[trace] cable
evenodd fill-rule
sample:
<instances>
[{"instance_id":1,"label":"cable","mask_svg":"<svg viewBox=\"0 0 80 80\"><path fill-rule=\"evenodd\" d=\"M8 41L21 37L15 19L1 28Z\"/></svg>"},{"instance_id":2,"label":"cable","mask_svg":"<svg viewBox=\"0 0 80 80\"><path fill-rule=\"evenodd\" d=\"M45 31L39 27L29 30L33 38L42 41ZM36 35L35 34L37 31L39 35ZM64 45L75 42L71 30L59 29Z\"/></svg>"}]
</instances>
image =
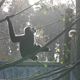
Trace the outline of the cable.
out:
<instances>
[{"instance_id":1,"label":"cable","mask_svg":"<svg viewBox=\"0 0 80 80\"><path fill-rule=\"evenodd\" d=\"M57 77L56 77L51 80L57 80L61 78L67 74L69 71L70 73L70 69L67 70Z\"/></svg>"},{"instance_id":2,"label":"cable","mask_svg":"<svg viewBox=\"0 0 80 80\"><path fill-rule=\"evenodd\" d=\"M78 18L72 22L72 24L67 28L58 35L56 37L50 41L40 49L38 49L38 50L34 52L34 56L35 55L40 51L50 44L57 39L64 33L69 29L79 20L80 20L80 17ZM19 63L23 61L29 57L27 57L25 55L25 57L19 60L12 63L2 65L1 67L0 65L0 70L11 66L15 66L14 65Z\"/></svg>"},{"instance_id":3,"label":"cable","mask_svg":"<svg viewBox=\"0 0 80 80\"><path fill-rule=\"evenodd\" d=\"M61 21L62 20L57 20L57 21L49 23L49 24L41 26L44 27L49 26L57 23ZM4 37L6 38L1 38L0 40L8 38L9 37ZM0 32L0 33L5 34L7 34L1 31ZM9 36L8 33L7 36ZM39 29L40 29L40 28L39 27Z\"/></svg>"},{"instance_id":4,"label":"cable","mask_svg":"<svg viewBox=\"0 0 80 80\"><path fill-rule=\"evenodd\" d=\"M64 33L68 30L79 20L80 20L80 17L78 18L72 22L70 26L63 31L58 35L50 41L40 49L34 52L34 56L36 54L40 51L45 47L49 45L54 41L57 39ZM6 64L2 66L0 66L0 70L6 68L10 66L13 66L18 63L21 62L26 59L28 57L24 57L24 59L23 58L19 60L9 64Z\"/></svg>"},{"instance_id":5,"label":"cable","mask_svg":"<svg viewBox=\"0 0 80 80\"><path fill-rule=\"evenodd\" d=\"M40 2L42 0L39 0L39 1L35 3L27 8L26 8L23 10L15 14L15 16L18 15L27 10Z\"/></svg>"},{"instance_id":6,"label":"cable","mask_svg":"<svg viewBox=\"0 0 80 80\"><path fill-rule=\"evenodd\" d=\"M59 69L66 67L64 65L62 66L57 68L46 72L40 74L36 76L31 77L33 78L29 77L32 79L38 77L43 76L47 74L49 74L57 70L61 70ZM57 73L56 71L55 74Z\"/></svg>"},{"instance_id":7,"label":"cable","mask_svg":"<svg viewBox=\"0 0 80 80\"><path fill-rule=\"evenodd\" d=\"M41 73L38 74L40 75L34 76L39 73L38 72L34 73L35 74L30 77L20 78L15 78L15 80L20 80L25 79L32 80L37 77L42 76L48 74L48 72L50 73L59 69L63 68L65 66L60 66L62 67L59 67L55 69L54 68L51 72L51 70L46 72L44 73L39 74ZM10 79L9 78L9 80L10 80Z\"/></svg>"},{"instance_id":8,"label":"cable","mask_svg":"<svg viewBox=\"0 0 80 80\"><path fill-rule=\"evenodd\" d=\"M51 72L49 71L49 73L48 72L43 73L36 76L34 76L29 78L27 76L26 78L16 78L15 80L18 80L19 79L19 80L22 80L22 79L27 79L27 80L39 80L44 78L50 77L54 75L55 76L55 74L57 74L57 77L53 78L52 80L56 80L61 78L71 71L77 66L80 65L80 60L73 64L71 64L67 66L66 65L62 66L63 69L60 69L61 67L58 67L57 69L53 69ZM59 71L58 69L60 69ZM52 74L51 72L53 72ZM64 67L64 68L63 68ZM56 70L57 70L57 71ZM44 75L45 75L45 76ZM28 79L27 78L28 78Z\"/></svg>"},{"instance_id":9,"label":"cable","mask_svg":"<svg viewBox=\"0 0 80 80\"><path fill-rule=\"evenodd\" d=\"M51 80L56 80L62 77L68 73L69 72L73 70L76 66L80 65L80 60L78 61L74 64L67 66L65 66L65 68L59 71L54 72L51 74L49 73L48 75L44 76L35 77L34 79L34 77L30 79L27 80L37 80L49 77L59 73L62 72L58 77L56 77L53 79Z\"/></svg>"},{"instance_id":10,"label":"cable","mask_svg":"<svg viewBox=\"0 0 80 80\"><path fill-rule=\"evenodd\" d=\"M21 62L25 60L26 58L27 57L23 58L14 62L5 64L0 65L0 70L2 70L6 68L12 67Z\"/></svg>"},{"instance_id":11,"label":"cable","mask_svg":"<svg viewBox=\"0 0 80 80\"><path fill-rule=\"evenodd\" d=\"M65 32L74 25L80 18L77 19L77 20L73 22L74 24L73 24L68 28L67 28L57 36L52 40L43 47L50 45L48 44L50 44L58 38ZM53 80L55 80L54 78ZM10 64L11 64L11 63L10 62ZM9 64L8 65L9 67ZM13 66L13 65L12 64L12 66ZM74 68L74 67L73 66L73 68ZM70 71L70 70L69 69L69 71Z\"/></svg>"},{"instance_id":12,"label":"cable","mask_svg":"<svg viewBox=\"0 0 80 80\"><path fill-rule=\"evenodd\" d=\"M45 47L49 45L54 41L64 34L64 33L72 27L73 27L74 24L76 24L76 22L80 20L80 16L79 18L75 19L71 24L70 26L66 28L54 38L50 41L43 47Z\"/></svg>"},{"instance_id":13,"label":"cable","mask_svg":"<svg viewBox=\"0 0 80 80\"><path fill-rule=\"evenodd\" d=\"M26 8L23 10L19 12L14 15L10 15L9 17L13 17L19 14L20 14L26 10L27 10L33 6L41 1L41 0L37 2L27 8ZM7 19L2 19L1 21L0 19L0 23L6 20ZM44 27L47 26L46 24ZM2 40L2 39L1 38L1 40Z\"/></svg>"},{"instance_id":14,"label":"cable","mask_svg":"<svg viewBox=\"0 0 80 80\"><path fill-rule=\"evenodd\" d=\"M9 16L10 18L20 14L25 11L29 9L40 2L41 1L43 0L39 0L39 1L28 7L17 13ZM0 19L0 23L6 20L5 18L1 20Z\"/></svg>"},{"instance_id":15,"label":"cable","mask_svg":"<svg viewBox=\"0 0 80 80\"><path fill-rule=\"evenodd\" d=\"M18 15L32 7L41 1L42 0L39 0L39 1L28 7L17 13L13 15L8 16L11 18ZM5 18L1 20L0 19L0 23L1 23L6 20ZM3 1L5 0L1 0ZM2 33L1 31L0 33ZM1 38L0 40L2 40Z\"/></svg>"},{"instance_id":16,"label":"cable","mask_svg":"<svg viewBox=\"0 0 80 80\"><path fill-rule=\"evenodd\" d=\"M39 0L39 1L28 7L17 13L13 15L8 16L11 18L20 14L25 11L29 9L40 2L42 0ZM5 18L1 20L0 19L0 23L6 20Z\"/></svg>"},{"instance_id":17,"label":"cable","mask_svg":"<svg viewBox=\"0 0 80 80\"><path fill-rule=\"evenodd\" d=\"M57 23L61 21L59 20L57 20L57 21L49 23L49 24L41 26L44 27L49 26ZM0 40L8 38L9 37L4 37L6 38L1 38ZM1 31L0 32L0 33L5 34L7 34ZM9 36L8 33L7 36ZM40 29L40 28L39 27L39 29Z\"/></svg>"},{"instance_id":18,"label":"cable","mask_svg":"<svg viewBox=\"0 0 80 80\"><path fill-rule=\"evenodd\" d=\"M56 74L58 74L66 70L68 70L68 68L64 68L56 71L53 71L49 73L44 74L46 75L41 75L33 77L27 80L33 80L31 79L38 80L52 76Z\"/></svg>"},{"instance_id":19,"label":"cable","mask_svg":"<svg viewBox=\"0 0 80 80\"><path fill-rule=\"evenodd\" d=\"M76 66L80 65L80 60L78 61L74 64L65 72L59 76L51 80L56 80L61 78L69 72L73 70Z\"/></svg>"}]
</instances>

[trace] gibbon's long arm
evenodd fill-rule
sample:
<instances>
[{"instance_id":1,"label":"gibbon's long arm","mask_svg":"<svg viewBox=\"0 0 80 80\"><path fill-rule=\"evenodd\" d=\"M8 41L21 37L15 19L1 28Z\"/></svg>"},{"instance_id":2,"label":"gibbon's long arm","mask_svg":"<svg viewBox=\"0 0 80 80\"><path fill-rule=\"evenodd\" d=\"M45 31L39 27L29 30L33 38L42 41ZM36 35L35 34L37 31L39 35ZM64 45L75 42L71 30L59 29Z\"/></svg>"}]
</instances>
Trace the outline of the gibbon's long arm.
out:
<instances>
[{"instance_id":1,"label":"gibbon's long arm","mask_svg":"<svg viewBox=\"0 0 80 80\"><path fill-rule=\"evenodd\" d=\"M20 36L15 36L15 35L12 24L11 19L10 21L9 17L6 18L8 23L9 29L10 39L11 37L12 42L19 42L20 40Z\"/></svg>"}]
</instances>

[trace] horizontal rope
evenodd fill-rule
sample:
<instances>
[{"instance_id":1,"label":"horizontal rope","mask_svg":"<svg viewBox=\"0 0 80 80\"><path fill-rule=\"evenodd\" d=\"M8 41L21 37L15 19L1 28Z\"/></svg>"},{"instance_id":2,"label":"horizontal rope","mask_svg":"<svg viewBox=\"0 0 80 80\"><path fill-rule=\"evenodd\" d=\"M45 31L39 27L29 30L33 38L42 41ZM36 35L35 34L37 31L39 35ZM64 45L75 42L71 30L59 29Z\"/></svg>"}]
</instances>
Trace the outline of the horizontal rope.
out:
<instances>
[{"instance_id":1,"label":"horizontal rope","mask_svg":"<svg viewBox=\"0 0 80 80\"><path fill-rule=\"evenodd\" d=\"M40 76L38 75L38 77L37 76L35 78L34 77L27 80L40 80L40 79L47 78L47 77L49 78L50 77L56 74L60 74L60 75L54 78L52 80L56 80L59 79L66 75L68 73L71 71L77 66L80 65L80 60L73 64L67 65L63 69L60 70L57 70L57 71L53 71L52 75L51 73L49 73L47 75L44 76L42 75L42 76L40 75ZM61 74L60 74L61 73Z\"/></svg>"},{"instance_id":2,"label":"horizontal rope","mask_svg":"<svg viewBox=\"0 0 80 80\"><path fill-rule=\"evenodd\" d=\"M39 1L28 7L17 13L9 16L11 18L20 14L29 9L40 2L42 0L39 0ZM0 23L1 23L6 20L5 18L1 20L0 19Z\"/></svg>"},{"instance_id":3,"label":"horizontal rope","mask_svg":"<svg viewBox=\"0 0 80 80\"><path fill-rule=\"evenodd\" d=\"M77 21L80 20L80 17L78 18L72 22L72 24L67 28L58 35L53 39L50 41L40 49L38 49L38 50L34 52L34 56L35 55L44 48L50 44L57 39L64 33L69 29L75 24L76 24ZM25 57L19 60L9 64L5 64L1 66L0 65L0 70L7 68L11 66L15 66L15 64L17 64L23 61L28 58L26 55Z\"/></svg>"}]
</instances>

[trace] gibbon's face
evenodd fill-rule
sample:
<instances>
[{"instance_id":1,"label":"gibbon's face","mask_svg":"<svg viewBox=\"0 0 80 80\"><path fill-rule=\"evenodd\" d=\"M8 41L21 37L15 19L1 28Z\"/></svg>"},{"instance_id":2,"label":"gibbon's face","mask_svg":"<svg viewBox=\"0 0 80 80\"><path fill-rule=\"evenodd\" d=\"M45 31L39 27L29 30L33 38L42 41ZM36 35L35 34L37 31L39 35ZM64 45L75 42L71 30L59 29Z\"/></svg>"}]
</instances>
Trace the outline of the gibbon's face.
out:
<instances>
[{"instance_id":1,"label":"gibbon's face","mask_svg":"<svg viewBox=\"0 0 80 80\"><path fill-rule=\"evenodd\" d=\"M30 31L31 31L30 27L26 27L28 28L25 28L25 34L26 34Z\"/></svg>"}]
</instances>

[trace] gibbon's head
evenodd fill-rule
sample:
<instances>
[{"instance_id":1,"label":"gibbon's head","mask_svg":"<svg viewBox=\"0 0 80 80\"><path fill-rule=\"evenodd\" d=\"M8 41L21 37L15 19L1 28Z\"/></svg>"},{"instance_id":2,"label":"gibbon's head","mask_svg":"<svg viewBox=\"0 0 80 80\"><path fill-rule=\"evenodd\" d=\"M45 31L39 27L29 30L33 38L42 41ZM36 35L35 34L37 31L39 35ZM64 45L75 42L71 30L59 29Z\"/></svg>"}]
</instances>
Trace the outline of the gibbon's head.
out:
<instances>
[{"instance_id":1,"label":"gibbon's head","mask_svg":"<svg viewBox=\"0 0 80 80\"><path fill-rule=\"evenodd\" d=\"M30 30L31 32L31 28L29 27L26 27L24 30L26 35Z\"/></svg>"},{"instance_id":2,"label":"gibbon's head","mask_svg":"<svg viewBox=\"0 0 80 80\"><path fill-rule=\"evenodd\" d=\"M26 35L29 31L30 32L35 33L37 31L35 29L30 27L26 27L24 30Z\"/></svg>"}]
</instances>

